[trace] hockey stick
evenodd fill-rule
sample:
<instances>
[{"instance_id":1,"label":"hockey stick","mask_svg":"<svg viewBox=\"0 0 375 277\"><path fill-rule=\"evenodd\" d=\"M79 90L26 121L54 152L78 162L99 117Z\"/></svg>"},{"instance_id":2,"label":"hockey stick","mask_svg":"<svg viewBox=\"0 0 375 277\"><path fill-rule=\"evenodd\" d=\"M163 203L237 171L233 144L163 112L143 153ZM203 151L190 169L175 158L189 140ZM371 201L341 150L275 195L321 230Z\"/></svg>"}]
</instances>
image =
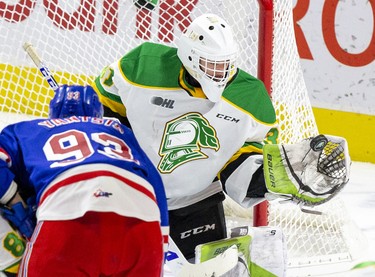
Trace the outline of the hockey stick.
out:
<instances>
[{"instance_id":1,"label":"hockey stick","mask_svg":"<svg viewBox=\"0 0 375 277\"><path fill-rule=\"evenodd\" d=\"M51 88L55 91L57 90L59 86L58 84L51 73L48 68L44 63L36 51L36 50L32 44L28 42L23 43L23 47L26 52L30 57L34 63L38 68L48 83Z\"/></svg>"},{"instance_id":2,"label":"hockey stick","mask_svg":"<svg viewBox=\"0 0 375 277\"><path fill-rule=\"evenodd\" d=\"M229 248L221 254L209 260L202 263L197 264L193 264L188 262L175 243L171 237L169 237L169 246L168 253L166 259L165 273L172 273L174 277L181 277L204 276L220 276L226 273L236 266L238 261L238 252L236 244Z\"/></svg>"}]
</instances>

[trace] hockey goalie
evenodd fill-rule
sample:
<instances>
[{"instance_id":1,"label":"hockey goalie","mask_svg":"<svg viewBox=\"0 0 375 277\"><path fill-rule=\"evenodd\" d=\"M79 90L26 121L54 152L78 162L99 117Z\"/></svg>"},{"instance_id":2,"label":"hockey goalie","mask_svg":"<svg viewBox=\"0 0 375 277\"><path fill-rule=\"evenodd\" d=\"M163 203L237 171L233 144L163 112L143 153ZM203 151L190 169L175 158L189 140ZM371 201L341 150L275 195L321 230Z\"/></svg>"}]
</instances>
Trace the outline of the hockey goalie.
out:
<instances>
[{"instance_id":1,"label":"hockey goalie","mask_svg":"<svg viewBox=\"0 0 375 277\"><path fill-rule=\"evenodd\" d=\"M347 143L344 138L326 135L319 135L313 138L306 139L296 144L273 144L265 145L263 149L263 156L264 176L268 192L264 197L270 201L277 201L292 202L299 206L303 212L319 213L314 208L328 201L338 194L349 180L351 162L348 151ZM171 240L169 255L167 261L167 275L169 270L173 276L235 276L239 277L256 276L286 276L287 253L281 228L271 226L263 227L239 226L228 231L229 238L196 246L194 265L183 259L183 256Z\"/></svg>"},{"instance_id":2,"label":"hockey goalie","mask_svg":"<svg viewBox=\"0 0 375 277\"><path fill-rule=\"evenodd\" d=\"M258 79L238 67L239 48L230 25L216 14L203 14L194 19L178 40L175 47L149 42L144 42L104 68L95 80L94 87L104 107L104 115L117 118L125 124L130 125L139 143L160 173L166 190L170 228L170 237L187 260L196 259L198 246L228 238L223 208L224 192L237 203L246 208L253 206L267 198L279 198L297 203L302 209L325 202L338 192L347 180L349 160L345 141L327 136L307 140L290 146L277 144L278 132L276 113L264 84ZM209 263L206 267L217 271L198 274L194 276L213 276L223 275L212 259L219 259L218 263L224 266L234 250L230 247L220 255L221 250L213 251L214 255L202 255L198 265ZM175 253L171 250L170 261L177 261ZM345 167L342 175L337 173L341 166ZM331 144L339 144L338 149L330 148ZM323 151L322 160L316 160Z\"/></svg>"}]
</instances>

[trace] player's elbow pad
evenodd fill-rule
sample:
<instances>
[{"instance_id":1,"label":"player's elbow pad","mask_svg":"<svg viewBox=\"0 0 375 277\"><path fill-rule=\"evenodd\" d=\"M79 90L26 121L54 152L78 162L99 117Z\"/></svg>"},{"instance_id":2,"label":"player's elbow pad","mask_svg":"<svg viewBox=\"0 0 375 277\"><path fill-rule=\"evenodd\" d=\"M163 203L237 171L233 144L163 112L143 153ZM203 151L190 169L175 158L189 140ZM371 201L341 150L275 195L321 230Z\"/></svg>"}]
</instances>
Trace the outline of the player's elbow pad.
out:
<instances>
[{"instance_id":1,"label":"player's elbow pad","mask_svg":"<svg viewBox=\"0 0 375 277\"><path fill-rule=\"evenodd\" d=\"M265 184L263 173L263 156L259 154L244 154L231 165L227 166L220 175L220 179L224 186L226 192L231 198L242 206L246 208L250 207L264 200L264 195L267 191Z\"/></svg>"}]
</instances>

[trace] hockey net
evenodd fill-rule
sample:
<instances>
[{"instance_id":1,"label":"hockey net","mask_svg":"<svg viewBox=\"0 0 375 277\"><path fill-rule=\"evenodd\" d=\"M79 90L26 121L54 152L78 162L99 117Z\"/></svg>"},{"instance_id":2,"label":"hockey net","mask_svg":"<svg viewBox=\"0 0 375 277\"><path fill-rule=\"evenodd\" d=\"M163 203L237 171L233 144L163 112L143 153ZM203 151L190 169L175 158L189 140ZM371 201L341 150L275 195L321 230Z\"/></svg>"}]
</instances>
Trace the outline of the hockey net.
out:
<instances>
[{"instance_id":1,"label":"hockey net","mask_svg":"<svg viewBox=\"0 0 375 277\"><path fill-rule=\"evenodd\" d=\"M293 0L249 0L245 1L237 0L160 0L155 10L136 8L132 0L71 0L67 1L49 0L30 1L0 0L0 95L0 110L1 114L0 123L4 125L22 119L47 116L49 100L53 97L53 92L22 48L23 42L31 42L44 60L59 84L90 84L103 67L115 61L131 49L144 41L153 41L174 46L179 36L186 28L192 19L203 13L215 13L225 18L234 30L241 49L238 66L263 80L271 94L277 113L281 142L292 143L318 133L300 66L293 28ZM353 260L357 254L353 248L360 239L360 232L353 229L353 225L346 215L340 200L334 200L321 207L324 213L320 216L300 212L298 207L274 203L264 204L256 213L255 221L263 213L270 226L282 226L286 236L290 268L308 266ZM251 211L242 209L228 201L226 206L229 217L250 219Z\"/></svg>"}]
</instances>

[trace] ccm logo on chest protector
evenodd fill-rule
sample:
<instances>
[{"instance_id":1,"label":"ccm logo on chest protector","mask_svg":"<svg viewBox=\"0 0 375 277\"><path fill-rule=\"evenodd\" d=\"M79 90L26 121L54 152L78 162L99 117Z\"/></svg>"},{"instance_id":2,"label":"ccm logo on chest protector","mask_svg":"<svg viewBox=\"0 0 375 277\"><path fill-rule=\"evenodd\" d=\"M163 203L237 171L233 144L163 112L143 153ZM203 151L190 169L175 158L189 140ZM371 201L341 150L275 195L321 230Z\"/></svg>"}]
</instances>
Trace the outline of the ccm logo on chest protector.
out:
<instances>
[{"instance_id":1,"label":"ccm logo on chest protector","mask_svg":"<svg viewBox=\"0 0 375 277\"><path fill-rule=\"evenodd\" d=\"M215 230L215 224L211 224L213 225L206 225L191 229L181 233L181 239L187 238L188 237L192 235L195 235L212 230Z\"/></svg>"},{"instance_id":2,"label":"ccm logo on chest protector","mask_svg":"<svg viewBox=\"0 0 375 277\"><path fill-rule=\"evenodd\" d=\"M216 116L218 118L219 118L232 122L238 123L240 120L241 119L237 119L233 117L218 113Z\"/></svg>"},{"instance_id":3,"label":"ccm logo on chest protector","mask_svg":"<svg viewBox=\"0 0 375 277\"><path fill-rule=\"evenodd\" d=\"M173 109L175 101L174 100L166 99L165 99L161 97L152 97L151 99L151 103L155 105L160 106L166 108Z\"/></svg>"}]
</instances>

